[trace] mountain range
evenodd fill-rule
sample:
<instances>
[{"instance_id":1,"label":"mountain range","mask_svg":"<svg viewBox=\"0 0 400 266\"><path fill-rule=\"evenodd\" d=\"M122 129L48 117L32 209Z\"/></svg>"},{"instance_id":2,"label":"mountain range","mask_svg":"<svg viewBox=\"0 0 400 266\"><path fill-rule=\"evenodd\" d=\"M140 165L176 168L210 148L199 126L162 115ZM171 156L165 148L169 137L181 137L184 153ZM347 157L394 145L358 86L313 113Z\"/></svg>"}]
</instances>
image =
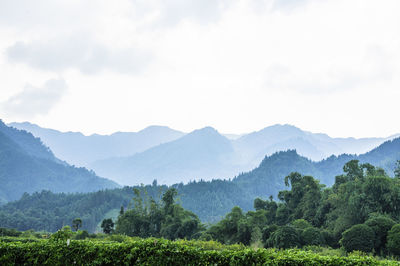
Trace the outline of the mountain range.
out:
<instances>
[{"instance_id":1,"label":"mountain range","mask_svg":"<svg viewBox=\"0 0 400 266\"><path fill-rule=\"evenodd\" d=\"M84 168L80 168L74 167L54 156L50 149L44 145L39 138L35 138L32 134L26 131L7 126L0 119L0 203L4 203L8 201L19 199L23 193L27 192L29 193L46 189L56 192L83 192L96 191L101 189L118 187L119 185L112 181L107 179L98 177L95 173Z\"/></svg>"},{"instance_id":2,"label":"mountain range","mask_svg":"<svg viewBox=\"0 0 400 266\"><path fill-rule=\"evenodd\" d=\"M172 141L186 135L182 132L162 126L150 126L138 132L117 132L110 135L103 135L95 134L87 136L79 132L61 132L53 129L43 128L28 122L22 123L9 123L8 126L27 131L31 133L42 140L45 145L49 146L56 156L69 163L79 166L87 166L95 161L113 157L127 156L142 152L150 148L166 142Z\"/></svg>"},{"instance_id":3,"label":"mountain range","mask_svg":"<svg viewBox=\"0 0 400 266\"><path fill-rule=\"evenodd\" d=\"M58 157L70 163L87 166L100 175L106 177L124 185L149 184L156 178L159 183L170 184L202 179L207 180L232 178L242 172L246 172L256 167L265 156L280 151L295 149L297 153L314 161L325 159L332 155L349 154L362 154L376 147L385 141L396 138L392 136L385 138L332 138L325 134L307 132L290 125L274 125L252 133L240 135L221 134L210 126L187 134L167 127L153 126L138 132L120 132L109 135L96 135L86 136L78 132L60 132L55 130L42 128L36 125L25 122L8 124L11 126L29 131L36 136L41 138L55 153Z\"/></svg>"},{"instance_id":4,"label":"mountain range","mask_svg":"<svg viewBox=\"0 0 400 266\"><path fill-rule=\"evenodd\" d=\"M400 138L387 141L369 152L359 155L348 155L332 156L319 162L315 162L298 154L295 150L281 151L265 157L259 165L251 171L241 174L230 180L193 181L186 184L180 183L172 185L178 190L178 200L184 208L192 211L198 215L203 222L216 222L228 213L235 206L239 206L245 211L252 210L254 199L258 197L266 199L271 195L276 198L279 191L290 188L285 186L284 179L289 173L296 171L304 175L311 175L319 179L321 184L332 185L336 175L343 174L343 166L350 160L358 160L362 162L367 162L382 167L392 176L396 160L400 160ZM20 200L3 205L0 209L0 227L14 227L24 231L29 229L54 231L59 229L64 224L69 223L74 217L82 217L84 228L93 232L100 221L105 218L110 218L110 213L118 213L121 206L127 207L133 196L132 186L89 193L67 194L56 194L46 191L29 195L25 194ZM152 185L136 186L146 196L151 196L158 200L161 191L166 191L167 185L160 186L154 181ZM51 219L47 217L55 217L58 219Z\"/></svg>"}]
</instances>

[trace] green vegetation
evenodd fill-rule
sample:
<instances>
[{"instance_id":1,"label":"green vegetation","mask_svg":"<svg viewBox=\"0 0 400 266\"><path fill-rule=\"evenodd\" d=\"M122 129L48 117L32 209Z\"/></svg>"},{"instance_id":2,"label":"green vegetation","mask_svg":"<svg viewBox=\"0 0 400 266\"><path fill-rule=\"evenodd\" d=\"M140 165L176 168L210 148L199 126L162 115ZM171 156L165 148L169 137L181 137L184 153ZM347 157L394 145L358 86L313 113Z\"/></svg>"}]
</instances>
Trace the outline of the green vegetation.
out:
<instances>
[{"instance_id":1,"label":"green vegetation","mask_svg":"<svg viewBox=\"0 0 400 266\"><path fill-rule=\"evenodd\" d=\"M162 237L168 239L187 239L198 238L200 232L204 229L198 217L193 213L184 209L178 204L175 203L175 198L177 194L176 189L172 188L163 193L161 204L150 197L144 203L139 189L134 190L135 195L134 199L134 208L127 211L120 215L116 223L116 233L123 234L130 236L149 237Z\"/></svg>"},{"instance_id":2,"label":"green vegetation","mask_svg":"<svg viewBox=\"0 0 400 266\"><path fill-rule=\"evenodd\" d=\"M397 207L400 202L400 179L388 177L383 170L366 163L362 164L353 159L343 166L344 173L336 177L335 183L331 188L327 188L312 177L294 172L284 178L284 183L291 190L281 190L278 195L279 201L275 201L271 195L267 201L260 198L254 199L254 211L243 212L241 208L235 207L219 222L206 228L195 214L183 208L178 202L176 188L170 188L163 191L156 185L134 188L132 201L120 209L115 231L113 219L104 219L102 223L104 234L90 234L85 230L79 230L80 225L85 227L85 220L74 217L71 221L75 232L67 225L51 235L31 231L21 232L9 229L0 229L4 237L0 237L0 264L118 264L192 264L245 265L258 264L285 265L400 265L397 261L384 260L381 258L398 258L400 254L400 211ZM380 257L372 257L365 254L375 255Z\"/></svg>"},{"instance_id":3,"label":"green vegetation","mask_svg":"<svg viewBox=\"0 0 400 266\"><path fill-rule=\"evenodd\" d=\"M101 227L102 228L104 233L107 234L111 234L114 230L114 223L112 219L110 218L106 219L105 218L102 222Z\"/></svg>"},{"instance_id":4,"label":"green vegetation","mask_svg":"<svg viewBox=\"0 0 400 266\"><path fill-rule=\"evenodd\" d=\"M276 198L278 192L285 189L284 177L295 171L306 175L310 175L329 185L334 184L334 176L341 173L343 165L351 159L356 158L363 162L370 161L386 167L392 173L394 172L396 159L400 158L400 138L387 142L367 154L358 156L349 155L333 156L323 161L317 163L300 156L294 151L281 152L265 157L259 167L250 172L242 174L231 180L195 181L185 184L180 183L172 186L178 193L178 200L184 208L198 215L201 221L208 223L215 223L222 219L234 206L238 206L245 212L253 209L253 199L258 198L265 199L271 195ZM103 219L112 217L104 217L110 210L119 209L122 205L126 208L133 195L132 188L107 189L99 192L68 194L54 194L47 191L24 194L20 200L9 203L0 208L0 227L14 227L20 230L45 230L54 232L63 226L71 223L72 219L79 217L84 221L82 229L94 232ZM156 181L150 185L136 187L145 195L145 191L156 200L159 194L167 190L168 186L159 186ZM24 191L30 191L24 185L20 186L11 183L9 191L19 190ZM69 177L60 179L69 182L67 186L76 186L74 182L70 183ZM2 196L2 180L8 180L0 178L0 203ZM77 186L92 187L81 180ZM286 210L280 209L279 214ZM0 150L0 165L2 162ZM39 171L43 177L48 178Z\"/></svg>"},{"instance_id":5,"label":"green vegetation","mask_svg":"<svg viewBox=\"0 0 400 266\"><path fill-rule=\"evenodd\" d=\"M0 238L0 265L20 265L24 264L35 265L128 265L257 265L366 265L399 265L399 262L387 260L380 260L376 258L356 253L348 256L328 255L323 255L310 251L292 249L286 250L262 249L253 249L238 245L226 246L215 242L193 241L182 240L174 241L152 238L144 239L124 237L116 238L112 236L103 239L69 240L70 235L62 233L57 238L53 236L49 239L38 239L34 241L24 241L16 239L10 241Z\"/></svg>"},{"instance_id":6,"label":"green vegetation","mask_svg":"<svg viewBox=\"0 0 400 266\"><path fill-rule=\"evenodd\" d=\"M237 206L222 220L208 229L202 236L203 239L213 239L225 244L242 243L246 245L253 245L260 243L265 247L285 248L302 247L309 245L317 245L335 248L341 247L348 252L355 250L382 255L399 255L400 227L400 211L398 207L400 203L400 179L388 177L384 171L369 164L360 164L357 160L352 160L344 165L344 174L336 177L335 184L329 189L310 176L304 176L298 173L292 173L285 178L286 185L290 186L291 190L280 191L278 195L280 202L275 202L272 197L268 200L257 199L253 202L255 210L244 213Z\"/></svg>"},{"instance_id":7,"label":"green vegetation","mask_svg":"<svg viewBox=\"0 0 400 266\"><path fill-rule=\"evenodd\" d=\"M72 220L78 217L82 220L82 229L93 233L98 223L104 219L104 215L111 209L118 208L122 205L127 206L133 196L132 188L124 188L116 190L107 190L89 193L67 194L62 193L56 194L49 191L36 192L31 195L25 194L19 201L8 203L0 208L0 227L14 228L25 231L31 229L38 231L43 231L54 232L66 225L72 226Z\"/></svg>"}]
</instances>

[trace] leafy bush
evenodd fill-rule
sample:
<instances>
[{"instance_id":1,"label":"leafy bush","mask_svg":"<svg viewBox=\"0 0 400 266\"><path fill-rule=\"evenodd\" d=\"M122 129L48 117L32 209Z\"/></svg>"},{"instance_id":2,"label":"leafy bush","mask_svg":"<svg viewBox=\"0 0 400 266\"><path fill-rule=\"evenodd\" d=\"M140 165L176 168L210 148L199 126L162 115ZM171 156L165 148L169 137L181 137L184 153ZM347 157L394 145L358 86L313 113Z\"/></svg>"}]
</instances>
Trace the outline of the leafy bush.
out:
<instances>
[{"instance_id":1,"label":"leafy bush","mask_svg":"<svg viewBox=\"0 0 400 266\"><path fill-rule=\"evenodd\" d=\"M355 250L366 252L371 252L374 247L374 242L375 236L373 230L365 224L359 224L353 226L349 229L343 232L342 237L340 243L348 253Z\"/></svg>"},{"instance_id":2,"label":"leafy bush","mask_svg":"<svg viewBox=\"0 0 400 266\"><path fill-rule=\"evenodd\" d=\"M4 228L0 228L0 236L10 236L17 237L21 235L23 233L14 229Z\"/></svg>"},{"instance_id":3,"label":"leafy bush","mask_svg":"<svg viewBox=\"0 0 400 266\"><path fill-rule=\"evenodd\" d=\"M324 244L324 240L321 234L320 230L314 227L310 227L305 229L304 229L302 233L301 234L301 238L303 242L303 245L320 245Z\"/></svg>"},{"instance_id":4,"label":"leafy bush","mask_svg":"<svg viewBox=\"0 0 400 266\"><path fill-rule=\"evenodd\" d=\"M283 226L278 228L275 232L273 232L267 242L273 247L286 249L288 248L299 247L301 246L300 241L299 235L297 230L291 226Z\"/></svg>"},{"instance_id":5,"label":"leafy bush","mask_svg":"<svg viewBox=\"0 0 400 266\"><path fill-rule=\"evenodd\" d=\"M122 243L87 240L83 241L71 240L69 244L59 241L40 240L30 243L13 242L9 243L0 241L0 265L128 265L265 265L372 265L399 265L394 261L379 261L371 257L355 254L348 257L332 256L323 256L309 251L295 250L287 250L261 249L255 250L238 246L225 246L215 242L189 241L182 240L175 242L167 240L150 238L152 239L133 239Z\"/></svg>"},{"instance_id":6,"label":"leafy bush","mask_svg":"<svg viewBox=\"0 0 400 266\"><path fill-rule=\"evenodd\" d=\"M78 240L82 240L88 238L89 238L89 233L85 230L81 231L80 229L75 235L75 237L74 238Z\"/></svg>"},{"instance_id":7,"label":"leafy bush","mask_svg":"<svg viewBox=\"0 0 400 266\"><path fill-rule=\"evenodd\" d=\"M387 247L389 251L393 254L397 256L400 256L400 224L397 224L392 227L392 229L388 232L387 241Z\"/></svg>"},{"instance_id":8,"label":"leafy bush","mask_svg":"<svg viewBox=\"0 0 400 266\"><path fill-rule=\"evenodd\" d=\"M395 222L390 218L383 216L378 216L369 219L364 223L367 225L372 229L373 229L375 235L374 244L374 248L375 250L378 254L384 251L385 245L387 241L387 236L389 231L395 224Z\"/></svg>"},{"instance_id":9,"label":"leafy bush","mask_svg":"<svg viewBox=\"0 0 400 266\"><path fill-rule=\"evenodd\" d=\"M62 229L51 235L50 240L53 241L66 241L72 237L73 236L73 232L72 232L70 227L68 226L64 226Z\"/></svg>"}]
</instances>

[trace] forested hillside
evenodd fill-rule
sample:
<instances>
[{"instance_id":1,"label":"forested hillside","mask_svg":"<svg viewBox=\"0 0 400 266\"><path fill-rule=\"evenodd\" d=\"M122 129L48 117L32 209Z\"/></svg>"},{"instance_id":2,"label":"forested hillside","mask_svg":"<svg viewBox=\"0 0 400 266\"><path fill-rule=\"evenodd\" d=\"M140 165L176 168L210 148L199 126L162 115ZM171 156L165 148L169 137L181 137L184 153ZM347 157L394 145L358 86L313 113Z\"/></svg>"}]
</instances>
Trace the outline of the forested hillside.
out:
<instances>
[{"instance_id":1,"label":"forested hillside","mask_svg":"<svg viewBox=\"0 0 400 266\"><path fill-rule=\"evenodd\" d=\"M396 162L400 157L400 138L387 141L371 151L361 155L351 155L345 154L338 156L332 156L324 160L318 162L314 162L304 157L298 155L296 151L292 150L276 153L271 156L266 156L259 166L250 172L241 174L233 179L233 183L237 184L248 193L256 197L276 196L278 191L284 189L282 178L295 171L308 175L312 175L322 183L331 186L335 182L334 177L342 173L343 165L350 160L358 160L363 163L369 163L383 168L389 175L393 176Z\"/></svg>"},{"instance_id":2,"label":"forested hillside","mask_svg":"<svg viewBox=\"0 0 400 266\"><path fill-rule=\"evenodd\" d=\"M57 159L48 148L41 143L40 139L33 137L30 133L12 128L8 127L0 120L0 202L4 202L19 199L24 192L30 193L44 189L56 192L84 192L95 191L106 188L114 188L119 186L115 182L96 176L95 173L84 168L77 168L69 165Z\"/></svg>"},{"instance_id":3,"label":"forested hillside","mask_svg":"<svg viewBox=\"0 0 400 266\"><path fill-rule=\"evenodd\" d=\"M360 156L349 155L333 156L323 161L316 163L298 155L295 151L280 152L265 158L259 167L250 172L242 174L231 180L194 181L187 184L180 183L172 186L178 190L178 200L182 206L198 215L202 222L215 222L219 220L235 206L239 206L245 211L251 210L253 206L253 200L259 197L265 200L271 196L276 199L279 191L285 189L284 177L296 171L306 175L311 175L317 179L323 184L332 185L335 181L335 177L343 172L343 165L353 159L357 159L364 163L370 161L389 169L390 176L394 176L395 163L400 157L400 138L387 142L370 152ZM107 190L102 192L83 194L76 194L68 195L69 201L62 195L45 192L24 196L24 204L20 204L20 201L8 204L0 208L0 227L12 220L15 225L22 225L17 229L26 229L31 227L37 230L44 228L56 229L56 225L50 221L49 217L58 216L65 224L71 221L70 211L75 210L74 215L85 219L85 228L90 231L94 230L96 225L107 212L113 209L119 209L122 204L125 208L132 197L132 188L121 189ZM155 183L141 187L136 187L157 199L160 194L167 189L165 185L161 186ZM75 208L75 202L91 202L93 198L97 198L96 203L87 208ZM95 208L97 214L90 213L91 208ZM30 224L27 220L37 221L35 225ZM55 214L56 210L64 210ZM53 205L46 204L51 201ZM52 198L61 197L56 200Z\"/></svg>"}]
</instances>

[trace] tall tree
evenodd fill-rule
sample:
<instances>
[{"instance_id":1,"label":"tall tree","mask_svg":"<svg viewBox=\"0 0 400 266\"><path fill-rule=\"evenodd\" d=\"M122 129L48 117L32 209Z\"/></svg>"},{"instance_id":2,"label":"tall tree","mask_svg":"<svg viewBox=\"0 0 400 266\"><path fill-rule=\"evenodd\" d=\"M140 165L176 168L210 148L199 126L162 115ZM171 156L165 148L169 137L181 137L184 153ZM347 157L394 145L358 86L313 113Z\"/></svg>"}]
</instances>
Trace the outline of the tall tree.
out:
<instances>
[{"instance_id":1,"label":"tall tree","mask_svg":"<svg viewBox=\"0 0 400 266\"><path fill-rule=\"evenodd\" d=\"M396 178L400 178L400 160L397 160L396 165L396 167L394 171L395 175Z\"/></svg>"},{"instance_id":2,"label":"tall tree","mask_svg":"<svg viewBox=\"0 0 400 266\"><path fill-rule=\"evenodd\" d=\"M105 219L102 221L101 228L102 228L104 233L107 234L109 234L113 232L114 228L114 223L111 218L107 218L109 219Z\"/></svg>"},{"instance_id":3,"label":"tall tree","mask_svg":"<svg viewBox=\"0 0 400 266\"><path fill-rule=\"evenodd\" d=\"M78 231L78 230L82 225L82 220L79 218L75 218L72 222L72 227L76 230L74 231Z\"/></svg>"}]
</instances>

